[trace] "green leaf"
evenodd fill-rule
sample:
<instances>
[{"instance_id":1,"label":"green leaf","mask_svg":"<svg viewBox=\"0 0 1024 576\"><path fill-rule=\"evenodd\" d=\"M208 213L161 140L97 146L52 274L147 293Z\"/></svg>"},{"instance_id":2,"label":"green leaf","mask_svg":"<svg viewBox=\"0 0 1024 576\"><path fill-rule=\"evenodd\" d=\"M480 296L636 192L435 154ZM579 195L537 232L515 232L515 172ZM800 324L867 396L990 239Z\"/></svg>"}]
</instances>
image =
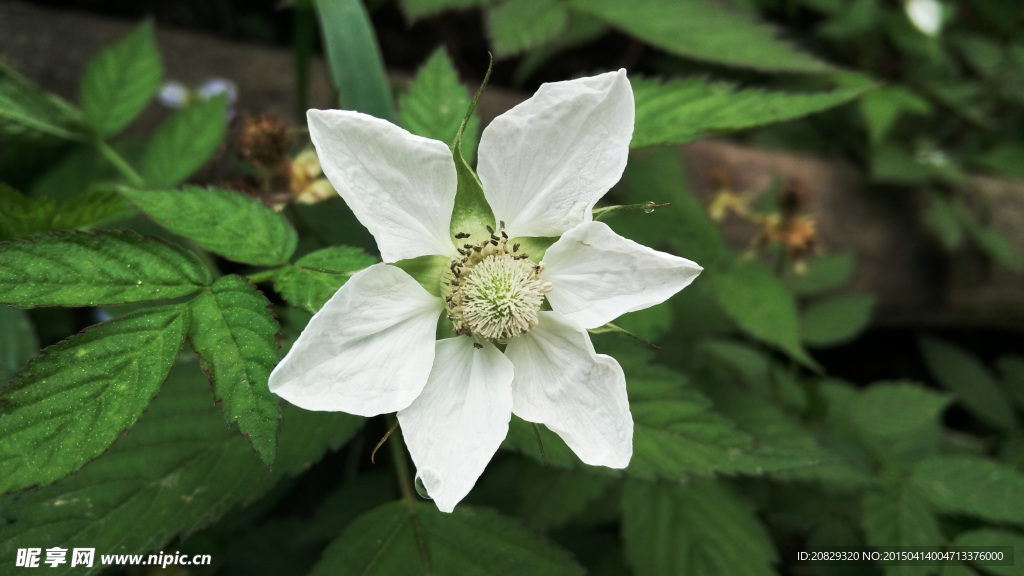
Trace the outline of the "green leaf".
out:
<instances>
[{"instance_id":1,"label":"green leaf","mask_svg":"<svg viewBox=\"0 0 1024 576\"><path fill-rule=\"evenodd\" d=\"M53 231L85 228L134 213L128 203L115 193L108 190L90 190L56 206L52 199L44 197L29 198L0 182L0 240L15 238L22 238Z\"/></svg>"},{"instance_id":2,"label":"green leaf","mask_svg":"<svg viewBox=\"0 0 1024 576\"><path fill-rule=\"evenodd\" d=\"M702 77L662 82L634 77L631 81L636 104L635 130L629 147L636 149L659 145L683 144L710 134L720 134L798 118L826 110L854 100L872 88L870 85L836 90L831 92L796 94L758 90L738 90L734 84L717 82L713 83Z\"/></svg>"},{"instance_id":3,"label":"green leaf","mask_svg":"<svg viewBox=\"0 0 1024 576\"><path fill-rule=\"evenodd\" d=\"M933 191L927 191L928 207L924 215L924 221L934 233L946 249L951 251L959 247L963 239L963 229L958 212L958 208L954 206L960 201L955 202L944 195Z\"/></svg>"},{"instance_id":4,"label":"green leaf","mask_svg":"<svg viewBox=\"0 0 1024 576\"><path fill-rule=\"evenodd\" d=\"M490 64L480 88L466 111L451 149L457 173L457 190L450 225L450 235L454 244L481 244L489 239L497 225L493 212L486 199L478 176L465 160L463 153L463 139L465 131L474 116L476 106L490 78L492 67ZM469 234L469 237L457 238L457 235Z\"/></svg>"},{"instance_id":5,"label":"green leaf","mask_svg":"<svg viewBox=\"0 0 1024 576\"><path fill-rule=\"evenodd\" d=\"M87 133L81 113L63 100L40 90L23 77L0 63L0 137L55 138L76 141L87 141Z\"/></svg>"},{"instance_id":6,"label":"green leaf","mask_svg":"<svg viewBox=\"0 0 1024 576\"><path fill-rule=\"evenodd\" d=\"M932 109L928 102L907 88L893 85L886 85L875 89L863 96L859 101L860 111L867 127L870 140L874 144L878 144L884 141L891 128L901 114L907 113L918 115L925 115L930 113Z\"/></svg>"},{"instance_id":7,"label":"green leaf","mask_svg":"<svg viewBox=\"0 0 1024 576\"><path fill-rule=\"evenodd\" d=\"M864 331L870 323L875 300L874 296L861 294L848 294L829 297L812 302L801 315L800 326L802 338L807 345L815 347L825 347L838 345L851 341Z\"/></svg>"},{"instance_id":8,"label":"green leaf","mask_svg":"<svg viewBox=\"0 0 1024 576\"><path fill-rule=\"evenodd\" d=\"M862 501L862 525L869 544L876 546L892 546L937 547L943 545L943 537L934 513L928 503L919 493L917 488L911 484L903 483L866 493ZM896 565L884 567L887 576L924 576L935 573L927 566L911 566Z\"/></svg>"},{"instance_id":9,"label":"green leaf","mask_svg":"<svg viewBox=\"0 0 1024 576\"><path fill-rule=\"evenodd\" d=\"M631 213L612 221L610 225L618 232L646 246L660 247L667 242L673 248L673 252L695 261L706 268L712 268L722 260L726 252L724 239L700 202L689 189L686 183L686 175L676 150L666 148L631 154L625 172L625 181L629 192L628 201L638 203L645 202L666 203L670 205L650 213Z\"/></svg>"},{"instance_id":10,"label":"green leaf","mask_svg":"<svg viewBox=\"0 0 1024 576\"><path fill-rule=\"evenodd\" d=\"M940 385L955 393L961 404L976 417L995 428L1006 430L1014 428L1016 424L1016 419L1007 399L998 386L992 373L975 357L961 348L934 338L924 337L919 342L924 359L932 375Z\"/></svg>"},{"instance_id":11,"label":"green leaf","mask_svg":"<svg viewBox=\"0 0 1024 576\"><path fill-rule=\"evenodd\" d=\"M999 358L996 363L1003 380L1004 387L1016 401L1019 408L1024 409L1024 356L1008 355Z\"/></svg>"},{"instance_id":12,"label":"green leaf","mask_svg":"<svg viewBox=\"0 0 1024 576\"><path fill-rule=\"evenodd\" d=\"M225 419L230 424L237 423L241 432L249 439L256 451L268 466L273 463L276 449L276 434L281 415L278 398L267 388L270 372L280 359L276 337L280 329L265 297L240 276L228 275L219 279L213 284L211 292L200 295L190 305L192 320L189 337L193 347L200 356L203 369L209 375L215 398L222 403Z\"/></svg>"},{"instance_id":13,"label":"green leaf","mask_svg":"<svg viewBox=\"0 0 1024 576\"><path fill-rule=\"evenodd\" d=\"M523 529L518 523L487 510L461 505L451 514L440 513L432 503L417 503L393 502L379 507L356 519L324 552L320 561L311 572L311 576L376 575L454 574L553 575L583 574L583 570L568 554L556 548L542 537Z\"/></svg>"},{"instance_id":14,"label":"green leaf","mask_svg":"<svg viewBox=\"0 0 1024 576\"><path fill-rule=\"evenodd\" d=\"M592 15L623 31L657 47L676 55L721 65L753 69L768 72L826 73L835 71L830 65L800 51L787 42L777 38L777 29L758 21L752 12L711 0L635 0L627 3L616 0L572 0L569 5L572 10Z\"/></svg>"},{"instance_id":15,"label":"green leaf","mask_svg":"<svg viewBox=\"0 0 1024 576\"><path fill-rule=\"evenodd\" d=\"M81 86L81 99L83 111L88 120L101 136L108 136L118 132L136 118L159 89L163 71L159 53L154 38L152 21L147 21L116 43L104 49L88 64Z\"/></svg>"},{"instance_id":16,"label":"green leaf","mask_svg":"<svg viewBox=\"0 0 1024 576\"><path fill-rule=\"evenodd\" d=\"M942 512L975 516L994 522L1007 522L1024 526L1024 500L1020 496L1024 491L1024 475L1009 467L983 457L960 455L941 455L922 461L913 470L911 479L936 509Z\"/></svg>"},{"instance_id":17,"label":"green leaf","mask_svg":"<svg viewBox=\"0 0 1024 576\"><path fill-rule=\"evenodd\" d=\"M517 483L520 497L517 515L532 529L544 531L563 525L586 511L588 507L608 491L613 482L610 478L597 476L574 470L556 469L546 469L534 464L530 469L522 470Z\"/></svg>"},{"instance_id":18,"label":"green leaf","mask_svg":"<svg viewBox=\"0 0 1024 576\"><path fill-rule=\"evenodd\" d=\"M496 56L500 58L515 55L558 38L567 28L569 17L569 11L565 3L555 0L505 0L486 11L486 29Z\"/></svg>"},{"instance_id":19,"label":"green leaf","mask_svg":"<svg viewBox=\"0 0 1024 576\"><path fill-rule=\"evenodd\" d=\"M792 296L781 281L763 266L756 264L739 265L711 277L718 302L724 311L744 329L753 336L780 349L810 368L817 369L817 363L807 355L800 343L799 325L796 306Z\"/></svg>"},{"instance_id":20,"label":"green leaf","mask_svg":"<svg viewBox=\"0 0 1024 576\"><path fill-rule=\"evenodd\" d=\"M491 0L402 0L401 4L407 17L411 22L446 10L470 8L487 4Z\"/></svg>"},{"instance_id":21,"label":"green leaf","mask_svg":"<svg viewBox=\"0 0 1024 576\"><path fill-rule=\"evenodd\" d=\"M164 381L176 358L187 328L187 315L179 305L148 309L94 326L79 334L50 347L28 364L2 392L0 420L0 494L54 481L74 471L103 452L137 421Z\"/></svg>"},{"instance_id":22,"label":"green leaf","mask_svg":"<svg viewBox=\"0 0 1024 576\"><path fill-rule=\"evenodd\" d=\"M38 339L31 320L25 311L10 307L0 305L0 387L7 384L11 377L21 369L23 365L37 353L39 349Z\"/></svg>"},{"instance_id":23,"label":"green leaf","mask_svg":"<svg viewBox=\"0 0 1024 576\"><path fill-rule=\"evenodd\" d=\"M142 160L140 175L147 186L155 188L176 186L185 180L210 159L224 140L227 121L228 97L222 94L197 103L175 113L157 128L150 140Z\"/></svg>"},{"instance_id":24,"label":"green leaf","mask_svg":"<svg viewBox=\"0 0 1024 576\"><path fill-rule=\"evenodd\" d=\"M1013 565L1005 566L983 565L985 573L1001 576L1019 576L1019 551L1024 550L1024 536L1018 533L1009 531L989 528L984 528L959 534L953 542L952 546L989 547L1010 547L1016 553ZM944 571L943 576L946 576Z\"/></svg>"},{"instance_id":25,"label":"green leaf","mask_svg":"<svg viewBox=\"0 0 1024 576\"><path fill-rule=\"evenodd\" d=\"M289 303L311 313L315 313L335 294L351 275L378 262L378 259L367 254L361 249L348 246L336 246L317 251L300 258L295 264L285 268L274 277L274 286Z\"/></svg>"},{"instance_id":26,"label":"green leaf","mask_svg":"<svg viewBox=\"0 0 1024 576\"><path fill-rule=\"evenodd\" d=\"M634 351L631 355L621 354L615 356L623 365L626 375L631 410L634 422L633 456L624 473L632 477L651 480L660 478L675 481L692 476L711 476L717 474L760 474L775 470L787 470L819 464L821 453L810 452L804 447L794 450L769 446L755 446L751 436L737 428L734 423L711 410L712 401L687 385L683 376L661 367L643 363L644 354ZM571 450L553 433L542 427L541 434L546 461L552 465L567 468L578 468L582 465ZM533 426L518 419L513 419L504 445L540 460Z\"/></svg>"},{"instance_id":27,"label":"green leaf","mask_svg":"<svg viewBox=\"0 0 1024 576\"><path fill-rule=\"evenodd\" d=\"M13 558L18 548L37 546L40 538L66 548L85 547L112 554L140 554L161 549L178 536L187 536L235 508L253 501L279 481L305 471L329 449L336 449L356 432L364 419L338 413L309 412L286 405L279 439L278 456L272 474L255 455L247 442L234 431L226 428L220 413L211 405L209 392L194 359L179 364L140 422L127 437L120 439L108 452L72 476L53 485L0 500L0 558ZM64 564L47 570L54 575L96 574L104 568L98 562L90 571Z\"/></svg>"},{"instance_id":28,"label":"green leaf","mask_svg":"<svg viewBox=\"0 0 1024 576\"><path fill-rule=\"evenodd\" d=\"M807 268L804 274L791 276L788 283L795 294L800 295L813 295L836 289L846 284L853 275L855 263L855 256L853 252L845 252L817 257L807 261Z\"/></svg>"},{"instance_id":29,"label":"green leaf","mask_svg":"<svg viewBox=\"0 0 1024 576\"><path fill-rule=\"evenodd\" d=\"M0 300L23 307L44 306L95 306L174 298L192 294L211 282L209 270L192 254L161 240L125 231L88 233L78 232L64 232L35 237L30 241L15 240L0 243Z\"/></svg>"},{"instance_id":30,"label":"green leaf","mask_svg":"<svg viewBox=\"0 0 1024 576\"><path fill-rule=\"evenodd\" d=\"M628 561L633 567L637 576L677 574L713 574L755 576L775 574L773 567L778 557L768 533L755 514L751 505L721 484L711 480L700 480L687 485L626 481L622 501L622 536Z\"/></svg>"},{"instance_id":31,"label":"green leaf","mask_svg":"<svg viewBox=\"0 0 1024 576\"><path fill-rule=\"evenodd\" d=\"M169 231L192 240L204 248L232 260L249 264L271 266L286 263L297 246L297 233L286 219L257 200L236 191L226 189L185 186L181 191L120 189L123 195L151 218Z\"/></svg>"},{"instance_id":32,"label":"green leaf","mask_svg":"<svg viewBox=\"0 0 1024 576\"><path fill-rule=\"evenodd\" d=\"M339 109L360 111L389 121L395 118L390 90L381 54L371 21L362 2L358 0L316 0L315 4L321 27L323 43L332 82L339 95Z\"/></svg>"},{"instance_id":33,"label":"green leaf","mask_svg":"<svg viewBox=\"0 0 1024 576\"><path fill-rule=\"evenodd\" d=\"M399 121L402 126L414 134L444 142L450 145L454 142L471 99L465 86L459 82L458 75L443 47L437 49L421 67L406 93L400 97ZM463 137L463 153L471 161L475 155L479 122L478 116L474 113L470 116Z\"/></svg>"},{"instance_id":34,"label":"green leaf","mask_svg":"<svg viewBox=\"0 0 1024 576\"><path fill-rule=\"evenodd\" d=\"M901 468L938 453L942 438L941 414L949 405L952 397L925 388L907 383L884 382L873 384L855 396L841 409L847 412L849 420L857 431L858 439L868 447L871 453L888 464Z\"/></svg>"}]
</instances>

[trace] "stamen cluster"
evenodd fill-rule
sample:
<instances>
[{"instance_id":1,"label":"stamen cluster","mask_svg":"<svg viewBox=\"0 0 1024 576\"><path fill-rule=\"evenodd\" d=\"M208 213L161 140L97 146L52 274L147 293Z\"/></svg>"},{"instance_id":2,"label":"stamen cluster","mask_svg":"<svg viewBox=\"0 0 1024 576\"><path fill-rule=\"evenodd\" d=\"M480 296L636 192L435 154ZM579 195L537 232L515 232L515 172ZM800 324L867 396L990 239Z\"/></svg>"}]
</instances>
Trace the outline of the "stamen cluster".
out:
<instances>
[{"instance_id":1,"label":"stamen cluster","mask_svg":"<svg viewBox=\"0 0 1024 576\"><path fill-rule=\"evenodd\" d=\"M465 244L458 249L460 257L451 261L448 294L445 299L449 317L457 335L465 335L506 344L512 337L525 332L537 324L539 310L546 292L550 290L550 284L541 280L543 265L530 263L528 254L519 251L520 246L517 242L509 248L507 235L502 221L497 230L487 227L490 237L481 244ZM460 240L468 238L469 234L460 232L454 236Z\"/></svg>"}]
</instances>

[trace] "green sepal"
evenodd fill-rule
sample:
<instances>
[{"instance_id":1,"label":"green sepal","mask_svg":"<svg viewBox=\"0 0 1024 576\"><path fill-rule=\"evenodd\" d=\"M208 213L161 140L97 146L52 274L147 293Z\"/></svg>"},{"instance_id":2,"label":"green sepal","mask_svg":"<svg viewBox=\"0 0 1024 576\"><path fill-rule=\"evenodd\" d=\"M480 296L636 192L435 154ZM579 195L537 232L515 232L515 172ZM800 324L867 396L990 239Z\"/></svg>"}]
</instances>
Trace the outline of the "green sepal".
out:
<instances>
[{"instance_id":1,"label":"green sepal","mask_svg":"<svg viewBox=\"0 0 1024 576\"><path fill-rule=\"evenodd\" d=\"M558 237L517 237L509 240L508 245L511 250L517 243L519 246L515 253L521 254L525 253L529 256L529 260L533 262L540 262L545 254L547 249L559 239Z\"/></svg>"},{"instance_id":2,"label":"green sepal","mask_svg":"<svg viewBox=\"0 0 1024 576\"><path fill-rule=\"evenodd\" d=\"M457 246L465 244L479 244L487 240L491 233L487 231L487 226L494 228L495 218L492 210L486 200L480 180L464 158L462 152L463 133L474 113L476 106L489 79L492 67L490 63L487 72L481 86L469 106L451 148L457 174L457 191L450 226L450 232L453 243ZM469 238L456 238L456 234L470 234Z\"/></svg>"},{"instance_id":3,"label":"green sepal","mask_svg":"<svg viewBox=\"0 0 1024 576\"><path fill-rule=\"evenodd\" d=\"M588 329L589 333L593 334L616 333L623 334L653 349L660 349L661 347L656 345L649 341L644 339L617 325L610 322L596 328Z\"/></svg>"},{"instance_id":4,"label":"green sepal","mask_svg":"<svg viewBox=\"0 0 1024 576\"><path fill-rule=\"evenodd\" d=\"M391 264L405 271L424 287L430 294L438 297L442 296L441 289L442 280L449 269L451 259L445 256L431 255L427 255L399 261Z\"/></svg>"},{"instance_id":5,"label":"green sepal","mask_svg":"<svg viewBox=\"0 0 1024 576\"><path fill-rule=\"evenodd\" d=\"M625 205L616 205L599 208L592 210L593 220L598 221L607 216L616 215L624 212L641 211L645 213L652 213L655 209L669 206L671 203L642 202L644 203Z\"/></svg>"}]
</instances>

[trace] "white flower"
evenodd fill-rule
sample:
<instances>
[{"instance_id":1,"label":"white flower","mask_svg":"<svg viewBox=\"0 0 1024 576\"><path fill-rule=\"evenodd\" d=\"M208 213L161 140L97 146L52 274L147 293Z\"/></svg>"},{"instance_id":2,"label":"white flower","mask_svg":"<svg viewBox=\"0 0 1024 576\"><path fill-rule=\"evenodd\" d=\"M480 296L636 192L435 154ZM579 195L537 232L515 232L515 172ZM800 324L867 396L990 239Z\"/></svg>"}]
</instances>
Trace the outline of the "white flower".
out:
<instances>
[{"instance_id":1,"label":"white flower","mask_svg":"<svg viewBox=\"0 0 1024 576\"><path fill-rule=\"evenodd\" d=\"M942 23L942 5L936 0L907 0L904 6L906 14L915 27L927 36L935 36L939 33Z\"/></svg>"},{"instance_id":2,"label":"white flower","mask_svg":"<svg viewBox=\"0 0 1024 576\"><path fill-rule=\"evenodd\" d=\"M634 117L633 94L624 70L572 81L544 84L533 97L499 117L484 130L479 147L478 176L499 228L471 249L454 243L450 227L457 186L456 168L448 145L411 134L385 121L351 111L308 111L309 130L326 174L362 224L374 235L384 261L355 274L320 310L270 377L270 389L304 409L339 411L368 416L396 411L419 478L441 511L449 512L470 490L507 434L511 413L554 430L586 464L624 468L631 458L633 428L623 371L614 358L596 353L587 333L625 313L659 304L689 284L702 269L691 261L647 248L615 234L606 224L592 221L592 207L620 178L626 164ZM448 273L437 297L392 262L430 255L444 256ZM543 264L528 256L509 237L561 237L546 250ZM434 341L439 320L452 323L457 336ZM545 297L551 310L540 308Z\"/></svg>"}]
</instances>

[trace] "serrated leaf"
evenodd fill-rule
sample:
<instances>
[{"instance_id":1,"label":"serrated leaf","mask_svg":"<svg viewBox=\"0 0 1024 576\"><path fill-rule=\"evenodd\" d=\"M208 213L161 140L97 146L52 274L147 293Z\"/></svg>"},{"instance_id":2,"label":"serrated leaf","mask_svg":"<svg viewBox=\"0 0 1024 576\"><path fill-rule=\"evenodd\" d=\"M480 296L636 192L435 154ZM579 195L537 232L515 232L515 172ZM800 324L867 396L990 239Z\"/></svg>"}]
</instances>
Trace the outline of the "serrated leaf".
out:
<instances>
[{"instance_id":1,"label":"serrated leaf","mask_svg":"<svg viewBox=\"0 0 1024 576\"><path fill-rule=\"evenodd\" d=\"M1016 419L1007 399L999 388L992 373L975 357L962 348L934 338L922 337L919 343L925 362L936 381L945 388L955 393L960 403L977 418L999 429L1007 430L1015 427Z\"/></svg>"},{"instance_id":2,"label":"serrated leaf","mask_svg":"<svg viewBox=\"0 0 1024 576\"><path fill-rule=\"evenodd\" d=\"M39 351L39 345L35 330L30 318L25 311L7 306L0 305L0 387L6 384L15 373Z\"/></svg>"},{"instance_id":3,"label":"serrated leaf","mask_svg":"<svg viewBox=\"0 0 1024 576\"><path fill-rule=\"evenodd\" d=\"M50 486L0 500L0 558L14 558L17 548L38 546L41 539L66 548L85 547L111 554L139 554L158 551L178 536L187 536L239 506L255 500L282 479L306 470L329 449L336 449L356 432L364 419L338 413L309 412L286 405L279 440L278 457L272 474L254 455L250 446L234 430L228 430L211 402L206 384L194 359L179 364L138 425L104 455L69 478ZM92 569L70 568L70 562L47 570L55 575L99 573L104 567L97 561Z\"/></svg>"},{"instance_id":4,"label":"serrated leaf","mask_svg":"<svg viewBox=\"0 0 1024 576\"><path fill-rule=\"evenodd\" d=\"M146 186L156 188L177 186L209 160L224 140L227 119L228 97L222 94L207 100L203 100L175 113L161 124L152 135L143 157L140 173Z\"/></svg>"},{"instance_id":5,"label":"serrated leaf","mask_svg":"<svg viewBox=\"0 0 1024 576\"><path fill-rule=\"evenodd\" d=\"M485 21L487 33L496 56L500 58L515 55L555 39L567 28L569 17L567 5L557 0L505 0L486 11Z\"/></svg>"},{"instance_id":6,"label":"serrated leaf","mask_svg":"<svg viewBox=\"0 0 1024 576\"><path fill-rule=\"evenodd\" d=\"M534 465L530 469L522 470L518 481L519 501L517 515L532 529L544 531L563 525L586 510L588 506L607 492L612 483L612 479L585 473L581 471L561 469L543 469L538 465Z\"/></svg>"},{"instance_id":7,"label":"serrated leaf","mask_svg":"<svg viewBox=\"0 0 1024 576\"><path fill-rule=\"evenodd\" d=\"M826 110L854 100L869 90L872 86L841 89L830 92L800 94L757 90L738 90L735 85L695 78L663 82L634 77L631 81L636 104L635 130L629 148L636 149L654 146L683 144L710 134L720 134L794 119Z\"/></svg>"},{"instance_id":8,"label":"serrated leaf","mask_svg":"<svg viewBox=\"0 0 1024 576\"><path fill-rule=\"evenodd\" d=\"M408 19L413 21L431 15L436 14L443 11L457 9L466 9L487 4L491 0L402 0L401 4Z\"/></svg>"},{"instance_id":9,"label":"serrated leaf","mask_svg":"<svg viewBox=\"0 0 1024 576\"><path fill-rule=\"evenodd\" d=\"M795 294L800 295L814 295L841 287L850 279L854 271L855 255L851 252L831 254L807 260L807 270L802 274L793 276L788 283Z\"/></svg>"},{"instance_id":10,"label":"serrated leaf","mask_svg":"<svg viewBox=\"0 0 1024 576\"><path fill-rule=\"evenodd\" d=\"M63 100L40 90L23 77L6 66L0 63L0 137L29 138L45 137L76 141L87 141L87 133L81 113Z\"/></svg>"},{"instance_id":11,"label":"serrated leaf","mask_svg":"<svg viewBox=\"0 0 1024 576\"><path fill-rule=\"evenodd\" d=\"M759 21L752 12L712 0L635 0L627 3L616 0L572 0L569 5L572 10L592 15L625 32L673 54L706 62L763 71L809 73L826 73L835 71L831 66L799 50L787 42L779 39L776 29Z\"/></svg>"},{"instance_id":12,"label":"serrated leaf","mask_svg":"<svg viewBox=\"0 0 1024 576\"><path fill-rule=\"evenodd\" d=\"M945 455L930 458L919 463L912 472L911 479L936 509L942 512L974 516L997 522L1007 522L1024 526L1024 500L1020 497L1024 492L1024 475L1005 465L982 457L962 455Z\"/></svg>"},{"instance_id":13,"label":"serrated leaf","mask_svg":"<svg viewBox=\"0 0 1024 576\"><path fill-rule=\"evenodd\" d=\"M314 0L321 29L323 44L332 83L339 96L339 109L358 111L391 121L395 116L392 104L392 98L382 58L373 27L366 9L360 0Z\"/></svg>"},{"instance_id":14,"label":"serrated leaf","mask_svg":"<svg viewBox=\"0 0 1024 576\"><path fill-rule=\"evenodd\" d=\"M583 574L583 570L568 554L560 550L540 536L527 531L516 522L490 511L461 505L451 514L440 513L433 504L394 502L379 507L355 520L324 552L320 561L311 572L311 576L418 574L490 574L535 576Z\"/></svg>"},{"instance_id":15,"label":"serrated leaf","mask_svg":"<svg viewBox=\"0 0 1024 576\"><path fill-rule=\"evenodd\" d=\"M1024 550L1024 536L1015 532L990 528L984 528L958 534L951 546L990 547L1009 547L1015 554L1013 565L994 566L986 563L982 565L985 573L1001 576L1016 576L1020 574L1019 551ZM944 571L942 576L947 576Z\"/></svg>"},{"instance_id":16,"label":"serrated leaf","mask_svg":"<svg viewBox=\"0 0 1024 576\"><path fill-rule=\"evenodd\" d=\"M121 193L148 216L169 231L192 240L204 248L232 260L249 264L271 266L286 263L298 245L296 231L285 218L255 199L233 190L184 186L181 191L165 190L138 190L122 188Z\"/></svg>"},{"instance_id":17,"label":"serrated leaf","mask_svg":"<svg viewBox=\"0 0 1024 576\"><path fill-rule=\"evenodd\" d=\"M808 346L825 347L846 343L855 338L867 328L870 322L875 300L873 295L852 294L832 296L812 302L802 314L800 320L800 329L803 340Z\"/></svg>"},{"instance_id":18,"label":"serrated leaf","mask_svg":"<svg viewBox=\"0 0 1024 576\"><path fill-rule=\"evenodd\" d=\"M943 542L943 537L933 511L914 485L905 483L865 493L862 503L863 518L862 525L869 544L876 546L939 547ZM925 566L891 565L884 567L886 576L925 576L934 572Z\"/></svg>"},{"instance_id":19,"label":"serrated leaf","mask_svg":"<svg viewBox=\"0 0 1024 576\"><path fill-rule=\"evenodd\" d=\"M855 427L859 440L867 445L871 453L890 465L903 469L918 461L938 453L942 436L941 414L949 405L952 397L925 388L907 383L883 382L873 384L852 398L842 409L848 412L849 421Z\"/></svg>"},{"instance_id":20,"label":"serrated leaf","mask_svg":"<svg viewBox=\"0 0 1024 576\"><path fill-rule=\"evenodd\" d=\"M274 277L274 288L291 304L314 314L335 294L351 275L378 262L378 259L367 254L361 249L348 246L336 246L313 252L301 258L294 264L285 268Z\"/></svg>"},{"instance_id":21,"label":"serrated leaf","mask_svg":"<svg viewBox=\"0 0 1024 576\"><path fill-rule=\"evenodd\" d=\"M180 305L148 309L100 324L44 350L42 354L28 364L0 394L0 494L52 482L74 471L103 452L137 421L166 378L177 356L187 328L187 313Z\"/></svg>"},{"instance_id":22,"label":"serrated leaf","mask_svg":"<svg viewBox=\"0 0 1024 576\"><path fill-rule=\"evenodd\" d=\"M726 253L724 239L700 202L688 188L684 170L676 150L666 148L631 154L624 177L628 190L628 201L638 203L645 202L666 203L670 205L650 213L630 213L609 223L617 232L646 246L660 247L666 242L672 246L673 252L695 261L705 268L712 268L718 264Z\"/></svg>"},{"instance_id":23,"label":"serrated leaf","mask_svg":"<svg viewBox=\"0 0 1024 576\"><path fill-rule=\"evenodd\" d=\"M159 53L154 38L152 21L146 21L138 28L114 44L104 49L89 62L82 80L81 93L82 109L87 119L101 136L109 136L118 132L136 118L159 89L163 71Z\"/></svg>"},{"instance_id":24,"label":"serrated leaf","mask_svg":"<svg viewBox=\"0 0 1024 576\"><path fill-rule=\"evenodd\" d=\"M128 232L101 232L96 233L66 232L34 237L31 241L15 240L0 243L0 298L3 302L23 307L44 306L96 306L174 298L189 295L211 283L210 271L192 254L159 239Z\"/></svg>"},{"instance_id":25,"label":"serrated leaf","mask_svg":"<svg viewBox=\"0 0 1024 576\"><path fill-rule=\"evenodd\" d=\"M736 266L711 277L717 300L724 311L738 324L753 336L782 350L806 366L817 369L817 363L807 355L800 343L799 324L796 307L793 297L777 277L761 265L749 264Z\"/></svg>"},{"instance_id":26,"label":"serrated leaf","mask_svg":"<svg viewBox=\"0 0 1024 576\"><path fill-rule=\"evenodd\" d=\"M711 410L712 401L687 385L684 377L667 369L638 362L643 357L635 352L631 356L621 355L615 356L624 366L631 410L634 422L633 454L625 474L632 477L652 480L661 478L674 481L693 476L742 473L756 475L775 470L791 470L821 463L821 452L809 452L804 446L796 450L769 446L754 446L753 438L729 420ZM504 446L521 452L536 459L541 460L533 425L513 417ZM579 460L555 434L542 427L541 432L545 461L552 465L567 468L576 468L582 466ZM602 473L618 474L617 471L601 470Z\"/></svg>"},{"instance_id":27,"label":"serrated leaf","mask_svg":"<svg viewBox=\"0 0 1024 576\"><path fill-rule=\"evenodd\" d=\"M754 576L775 574L773 567L778 557L767 531L757 518L751 505L719 483L712 480L699 480L686 485L627 481L624 487L622 502L622 534L627 558L638 576L677 574L710 574Z\"/></svg>"},{"instance_id":28,"label":"serrated leaf","mask_svg":"<svg viewBox=\"0 0 1024 576\"><path fill-rule=\"evenodd\" d=\"M215 398L222 403L225 419L230 424L236 423L268 466L273 463L277 444L276 436L281 414L278 398L267 388L270 372L280 359L276 337L279 327L265 297L244 279L234 274L219 278L213 285L211 292L202 294L190 303L191 319L189 337L193 347L200 356L203 369L209 375Z\"/></svg>"},{"instance_id":29,"label":"serrated leaf","mask_svg":"<svg viewBox=\"0 0 1024 576\"><path fill-rule=\"evenodd\" d=\"M0 182L0 240L15 238L24 238L53 231L77 229L84 228L133 213L129 204L114 192L106 190L90 190L58 205L52 199L44 197L29 198Z\"/></svg>"},{"instance_id":30,"label":"serrated leaf","mask_svg":"<svg viewBox=\"0 0 1024 576\"><path fill-rule=\"evenodd\" d=\"M465 86L459 82L458 76L444 48L437 49L421 67L406 93L400 97L398 119L402 126L414 134L441 141L449 145L454 142L471 99ZM478 116L474 113L470 117L463 135L463 152L470 162L475 156L479 123Z\"/></svg>"}]
</instances>

